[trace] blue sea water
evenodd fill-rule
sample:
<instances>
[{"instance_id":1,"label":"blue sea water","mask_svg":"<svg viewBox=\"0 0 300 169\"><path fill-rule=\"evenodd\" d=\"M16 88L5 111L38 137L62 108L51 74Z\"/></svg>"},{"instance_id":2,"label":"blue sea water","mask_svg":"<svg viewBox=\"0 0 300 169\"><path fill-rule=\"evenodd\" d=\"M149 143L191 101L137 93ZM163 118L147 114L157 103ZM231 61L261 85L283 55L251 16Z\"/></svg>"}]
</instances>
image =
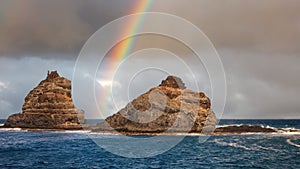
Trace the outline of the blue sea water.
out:
<instances>
[{"instance_id":1,"label":"blue sea water","mask_svg":"<svg viewBox=\"0 0 300 169\"><path fill-rule=\"evenodd\" d=\"M48 131L42 132L18 131L19 130L9 131L0 129L0 168L300 168L300 135L294 134L251 134L241 135L211 136L205 143L199 143L199 136L188 136L175 147L164 153L153 157L145 158L127 158L118 156L106 151L93 142L90 138L88 134L72 132L52 132ZM222 120L218 125L238 125L242 124L261 125L279 128L293 128L300 129L300 120ZM112 137L117 138L119 135L100 135L99 137L109 141ZM5 121L0 121L1 124Z\"/></svg>"}]
</instances>

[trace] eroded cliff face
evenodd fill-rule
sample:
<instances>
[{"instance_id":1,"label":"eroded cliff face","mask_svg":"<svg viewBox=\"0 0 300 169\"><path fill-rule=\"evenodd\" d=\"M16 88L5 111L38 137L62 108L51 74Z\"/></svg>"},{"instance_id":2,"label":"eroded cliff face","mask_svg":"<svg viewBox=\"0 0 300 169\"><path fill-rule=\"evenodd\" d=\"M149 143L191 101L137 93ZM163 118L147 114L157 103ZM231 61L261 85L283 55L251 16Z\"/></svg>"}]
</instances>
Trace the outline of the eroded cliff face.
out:
<instances>
[{"instance_id":1,"label":"eroded cliff face","mask_svg":"<svg viewBox=\"0 0 300 169\"><path fill-rule=\"evenodd\" d=\"M11 115L6 122L4 126L7 127L33 128L46 129L82 129L81 123L85 123L84 115L84 111L76 109L73 103L71 95L71 81L65 78L59 76L56 70L52 72L48 72L46 79L40 82L39 85L29 92L25 99L22 109L22 113Z\"/></svg>"},{"instance_id":2,"label":"eroded cliff face","mask_svg":"<svg viewBox=\"0 0 300 169\"><path fill-rule=\"evenodd\" d=\"M214 130L217 120L215 115L210 106L211 106L210 100L204 93L187 90L184 84L180 78L172 76L170 76L157 87L154 87L131 102L124 108L115 114L105 119L105 122L98 124L95 131L115 130L120 132L131 133L150 133L173 132L192 132L209 134Z\"/></svg>"}]
</instances>

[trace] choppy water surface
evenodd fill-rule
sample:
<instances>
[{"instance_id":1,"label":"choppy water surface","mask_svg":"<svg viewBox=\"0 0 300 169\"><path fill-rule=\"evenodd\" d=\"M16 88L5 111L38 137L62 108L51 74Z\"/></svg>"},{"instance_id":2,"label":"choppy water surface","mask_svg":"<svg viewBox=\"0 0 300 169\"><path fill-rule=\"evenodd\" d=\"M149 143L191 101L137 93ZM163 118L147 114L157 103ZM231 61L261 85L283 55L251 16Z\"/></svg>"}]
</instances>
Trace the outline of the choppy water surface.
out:
<instances>
[{"instance_id":1,"label":"choppy water surface","mask_svg":"<svg viewBox=\"0 0 300 169\"><path fill-rule=\"evenodd\" d=\"M18 129L10 130L0 129L0 168L83 168L178 168L210 168L214 167L227 168L300 168L300 135L296 134L255 134L243 135L221 136L213 136L203 143L199 143L199 138L195 136L186 137L182 142L170 150L162 154L149 158L133 159L121 157L110 153L106 151L93 142L87 134L74 132L34 132L18 131ZM252 120L252 122L243 121L243 123L266 125L273 127L299 128L300 121L272 121L271 124ZM117 135L94 135L90 137L96 137L108 141L112 141L120 136ZM226 121L219 125L241 124L241 121Z\"/></svg>"}]
</instances>

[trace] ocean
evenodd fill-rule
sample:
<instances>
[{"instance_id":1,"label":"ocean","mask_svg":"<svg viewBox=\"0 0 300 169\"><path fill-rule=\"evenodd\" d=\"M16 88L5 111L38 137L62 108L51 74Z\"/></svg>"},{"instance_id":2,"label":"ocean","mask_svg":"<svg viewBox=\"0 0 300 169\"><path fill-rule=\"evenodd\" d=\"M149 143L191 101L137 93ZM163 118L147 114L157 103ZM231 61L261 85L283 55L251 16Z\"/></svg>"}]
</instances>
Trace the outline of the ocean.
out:
<instances>
[{"instance_id":1,"label":"ocean","mask_svg":"<svg viewBox=\"0 0 300 169\"><path fill-rule=\"evenodd\" d=\"M24 131L17 129L0 129L0 168L28 168L32 169L37 168L300 168L300 133L287 134L253 134L212 136L202 143L199 142L199 136L187 136L177 145L164 153L148 158L126 158L111 153L96 144L90 137L97 137L101 139L109 141L114 139L118 139L118 135L93 134L77 131L48 131L38 132ZM300 129L300 120L221 120L219 126L248 124L249 125L261 125L266 127L279 128ZM179 136L166 136L160 138L162 142L167 138ZM4 120L0 120L0 123L4 124Z\"/></svg>"}]
</instances>

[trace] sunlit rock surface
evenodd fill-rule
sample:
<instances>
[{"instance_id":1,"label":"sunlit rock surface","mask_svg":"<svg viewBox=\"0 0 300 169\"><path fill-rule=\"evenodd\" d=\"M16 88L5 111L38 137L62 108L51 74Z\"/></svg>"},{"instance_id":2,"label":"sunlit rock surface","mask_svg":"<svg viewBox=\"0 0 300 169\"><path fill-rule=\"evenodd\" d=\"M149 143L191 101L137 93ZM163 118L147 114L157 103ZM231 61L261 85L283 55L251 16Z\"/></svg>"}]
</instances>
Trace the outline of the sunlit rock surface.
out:
<instances>
[{"instance_id":1,"label":"sunlit rock surface","mask_svg":"<svg viewBox=\"0 0 300 169\"><path fill-rule=\"evenodd\" d=\"M192 132L209 134L214 131L217 120L215 115L211 108L211 104L210 100L204 93L187 90L184 84L180 78L172 76L168 76L166 80L163 80L161 84L136 98L125 107L115 114L105 119L105 122L98 124L94 131L100 131L115 130L119 132L132 133L150 133L173 132Z\"/></svg>"},{"instance_id":2,"label":"sunlit rock surface","mask_svg":"<svg viewBox=\"0 0 300 169\"><path fill-rule=\"evenodd\" d=\"M76 109L73 103L71 95L71 81L63 77L60 77L56 70L48 73L46 79L40 82L39 85L29 92L25 99L22 109L22 113L16 114L11 115L7 120L4 126L5 127L36 128L41 129L82 129L81 123L85 122L83 110Z\"/></svg>"}]
</instances>

